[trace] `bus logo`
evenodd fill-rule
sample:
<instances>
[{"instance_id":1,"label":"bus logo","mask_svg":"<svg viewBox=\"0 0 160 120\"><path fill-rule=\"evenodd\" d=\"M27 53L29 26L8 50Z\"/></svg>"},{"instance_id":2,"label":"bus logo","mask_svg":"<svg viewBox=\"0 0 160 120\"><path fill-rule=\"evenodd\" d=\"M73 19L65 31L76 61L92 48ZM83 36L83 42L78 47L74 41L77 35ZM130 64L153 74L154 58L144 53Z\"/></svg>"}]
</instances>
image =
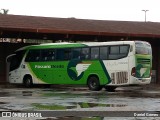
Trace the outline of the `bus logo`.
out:
<instances>
[{"instance_id":1,"label":"bus logo","mask_svg":"<svg viewBox=\"0 0 160 120\"><path fill-rule=\"evenodd\" d=\"M81 73L88 69L88 67L92 64L90 63L82 63L84 62L80 63L76 65L76 70L78 74L77 77L81 75Z\"/></svg>"},{"instance_id":2,"label":"bus logo","mask_svg":"<svg viewBox=\"0 0 160 120\"><path fill-rule=\"evenodd\" d=\"M75 81L79 80L83 77L84 73L89 67L91 64L91 62L83 62L80 60L71 60L68 65L67 70L68 74L71 79Z\"/></svg>"}]
</instances>

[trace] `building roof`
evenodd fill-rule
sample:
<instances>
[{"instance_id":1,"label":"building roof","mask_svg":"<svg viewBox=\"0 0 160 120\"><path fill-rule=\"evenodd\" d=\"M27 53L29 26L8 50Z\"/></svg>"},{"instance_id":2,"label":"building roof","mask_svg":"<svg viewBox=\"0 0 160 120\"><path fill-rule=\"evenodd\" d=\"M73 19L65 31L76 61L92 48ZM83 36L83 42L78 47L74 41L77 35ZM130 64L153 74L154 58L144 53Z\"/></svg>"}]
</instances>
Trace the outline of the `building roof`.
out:
<instances>
[{"instance_id":1,"label":"building roof","mask_svg":"<svg viewBox=\"0 0 160 120\"><path fill-rule=\"evenodd\" d=\"M19 34L24 32L25 33L34 33L43 34L47 33L52 34L66 34L89 35L108 36L128 36L143 37L160 38L160 23L156 22L143 22L123 21L119 21L99 20L84 19L68 18L58 18L31 16L10 15L4 15L0 14L0 37L5 37L5 34L7 37L7 33L11 33L12 32L18 35ZM12 37L12 33L10 36Z\"/></svg>"}]
</instances>

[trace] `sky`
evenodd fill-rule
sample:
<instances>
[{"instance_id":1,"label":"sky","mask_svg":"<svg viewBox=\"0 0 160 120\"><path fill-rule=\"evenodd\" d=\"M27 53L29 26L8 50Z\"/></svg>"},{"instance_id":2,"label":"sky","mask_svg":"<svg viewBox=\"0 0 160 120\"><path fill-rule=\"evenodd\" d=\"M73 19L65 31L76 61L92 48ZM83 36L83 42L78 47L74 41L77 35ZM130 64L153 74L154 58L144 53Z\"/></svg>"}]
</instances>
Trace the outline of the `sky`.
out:
<instances>
[{"instance_id":1,"label":"sky","mask_svg":"<svg viewBox=\"0 0 160 120\"><path fill-rule=\"evenodd\" d=\"M160 0L0 0L0 9L7 9L9 10L8 14L20 15L39 16L48 17L69 18L73 17L79 19L89 19L106 20L127 21L145 21L145 12L141 10L150 10L146 12L146 21L156 22L160 22Z\"/></svg>"}]
</instances>

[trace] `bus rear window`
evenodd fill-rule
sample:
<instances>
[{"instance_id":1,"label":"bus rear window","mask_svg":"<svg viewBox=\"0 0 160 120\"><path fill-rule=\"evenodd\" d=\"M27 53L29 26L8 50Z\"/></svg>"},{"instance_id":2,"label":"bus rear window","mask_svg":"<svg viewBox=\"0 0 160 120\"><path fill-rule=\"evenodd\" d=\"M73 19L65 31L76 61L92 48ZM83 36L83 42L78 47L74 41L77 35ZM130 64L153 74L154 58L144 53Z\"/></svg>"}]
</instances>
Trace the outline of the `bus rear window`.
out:
<instances>
[{"instance_id":1,"label":"bus rear window","mask_svg":"<svg viewBox=\"0 0 160 120\"><path fill-rule=\"evenodd\" d=\"M148 55L152 54L151 45L147 43L143 42L136 42L136 54L144 54Z\"/></svg>"}]
</instances>

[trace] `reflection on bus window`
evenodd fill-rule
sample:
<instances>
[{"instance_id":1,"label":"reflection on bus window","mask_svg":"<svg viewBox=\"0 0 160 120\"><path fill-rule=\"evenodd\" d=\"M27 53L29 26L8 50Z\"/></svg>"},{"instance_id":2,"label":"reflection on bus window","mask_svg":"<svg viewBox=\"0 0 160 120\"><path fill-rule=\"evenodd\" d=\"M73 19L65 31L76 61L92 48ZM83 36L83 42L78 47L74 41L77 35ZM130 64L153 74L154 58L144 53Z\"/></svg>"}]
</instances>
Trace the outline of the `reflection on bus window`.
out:
<instances>
[{"instance_id":1,"label":"reflection on bus window","mask_svg":"<svg viewBox=\"0 0 160 120\"><path fill-rule=\"evenodd\" d=\"M72 59L80 59L81 51L81 49L79 48L75 48L73 49L72 50Z\"/></svg>"},{"instance_id":2,"label":"reflection on bus window","mask_svg":"<svg viewBox=\"0 0 160 120\"><path fill-rule=\"evenodd\" d=\"M91 50L91 59L99 59L99 47L92 47Z\"/></svg>"},{"instance_id":3,"label":"reflection on bus window","mask_svg":"<svg viewBox=\"0 0 160 120\"><path fill-rule=\"evenodd\" d=\"M42 50L41 53L41 58L42 56L41 61L51 61L55 60L55 50L53 49L44 49L46 50Z\"/></svg>"},{"instance_id":4,"label":"reflection on bus window","mask_svg":"<svg viewBox=\"0 0 160 120\"><path fill-rule=\"evenodd\" d=\"M108 47L107 46L104 46L100 47L100 59L103 59L101 60L106 59L104 60L108 59Z\"/></svg>"},{"instance_id":5,"label":"reflection on bus window","mask_svg":"<svg viewBox=\"0 0 160 120\"><path fill-rule=\"evenodd\" d=\"M89 48L82 48L81 53L81 59L85 59L83 60L88 59L90 58L89 54L90 56Z\"/></svg>"},{"instance_id":6,"label":"reflection on bus window","mask_svg":"<svg viewBox=\"0 0 160 120\"><path fill-rule=\"evenodd\" d=\"M35 62L40 60L40 50L30 50L27 55L25 61L28 62Z\"/></svg>"}]
</instances>

